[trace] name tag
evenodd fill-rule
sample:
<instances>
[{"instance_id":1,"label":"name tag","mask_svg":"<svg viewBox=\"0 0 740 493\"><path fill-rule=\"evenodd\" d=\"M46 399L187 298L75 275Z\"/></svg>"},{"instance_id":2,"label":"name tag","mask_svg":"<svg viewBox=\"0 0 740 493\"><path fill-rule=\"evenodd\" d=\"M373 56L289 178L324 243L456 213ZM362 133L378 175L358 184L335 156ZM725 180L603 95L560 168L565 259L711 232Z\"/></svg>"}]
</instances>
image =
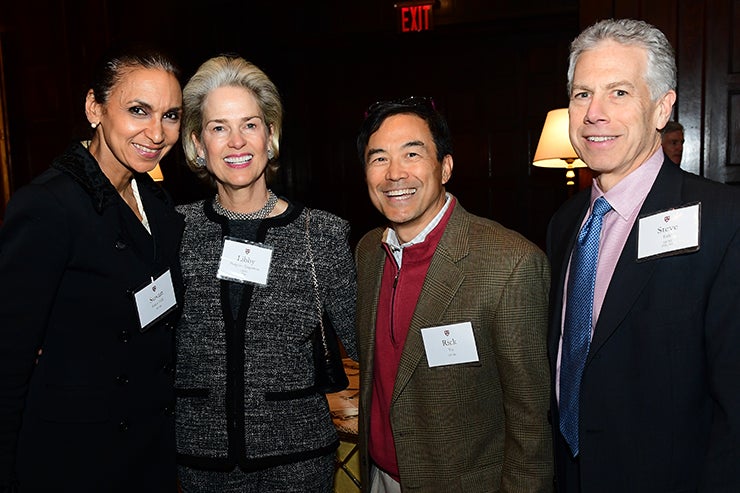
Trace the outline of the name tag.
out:
<instances>
[{"instance_id":1,"label":"name tag","mask_svg":"<svg viewBox=\"0 0 740 493\"><path fill-rule=\"evenodd\" d=\"M266 285L273 251L271 247L236 238L226 236L216 277L220 279L243 283L251 283L261 285Z\"/></svg>"},{"instance_id":2,"label":"name tag","mask_svg":"<svg viewBox=\"0 0 740 493\"><path fill-rule=\"evenodd\" d=\"M173 309L177 306L176 296L169 268L165 273L153 280L137 291L134 292L134 298L136 305L140 323L140 331L144 332Z\"/></svg>"},{"instance_id":3,"label":"name tag","mask_svg":"<svg viewBox=\"0 0 740 493\"><path fill-rule=\"evenodd\" d=\"M475 339L471 322L461 323L421 329L422 336L429 367L459 364L479 361Z\"/></svg>"},{"instance_id":4,"label":"name tag","mask_svg":"<svg viewBox=\"0 0 740 493\"><path fill-rule=\"evenodd\" d=\"M699 242L701 203L694 203L679 208L671 209L642 217L638 221L638 248L637 257L638 261L696 251L699 249Z\"/></svg>"}]
</instances>

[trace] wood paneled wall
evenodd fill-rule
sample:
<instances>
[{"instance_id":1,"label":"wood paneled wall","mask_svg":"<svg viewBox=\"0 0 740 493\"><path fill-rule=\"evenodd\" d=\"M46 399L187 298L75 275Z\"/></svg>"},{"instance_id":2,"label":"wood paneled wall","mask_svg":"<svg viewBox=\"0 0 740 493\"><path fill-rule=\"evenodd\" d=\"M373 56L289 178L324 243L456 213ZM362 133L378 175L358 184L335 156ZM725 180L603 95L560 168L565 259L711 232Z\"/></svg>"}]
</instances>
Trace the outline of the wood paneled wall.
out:
<instances>
[{"instance_id":1,"label":"wood paneled wall","mask_svg":"<svg viewBox=\"0 0 740 493\"><path fill-rule=\"evenodd\" d=\"M613 17L625 17L640 18L652 23L664 31L676 50L678 70L678 98L674 117L686 128L682 168L717 181L740 185L740 0L597 0L581 3L580 14L581 28L599 19Z\"/></svg>"},{"instance_id":2,"label":"wood paneled wall","mask_svg":"<svg viewBox=\"0 0 740 493\"><path fill-rule=\"evenodd\" d=\"M397 33L393 1L342 2L334 0L318 3L212 0L206 4L188 5L171 0L157 2L100 0L5 2L0 6L0 22L8 107L11 192L45 169L70 140L88 134L82 106L90 66L112 40L139 39L158 43L178 57L188 77L204 59L222 52L238 52L264 69L281 90L286 108L281 174L274 188L294 199L335 212L351 221L354 239L382 220L369 203L354 142L366 106L375 100L416 94L432 96L449 120L455 143L455 168L449 188L470 211L498 220L544 246L545 228L551 214L568 196L563 172L531 167L531 159L547 110L568 105L565 90L568 44L581 28L600 18L619 16L640 17L662 28L677 49L679 72L677 117L687 128L683 168L723 181L740 183L740 144L737 134L740 123L738 15L740 0L593 0L579 3L575 0L516 2L501 0L441 0L437 2L434 32L406 34ZM184 169L178 148L162 163L166 187L181 202L197 199L208 192ZM581 182L588 185L588 175L582 172Z\"/></svg>"}]
</instances>

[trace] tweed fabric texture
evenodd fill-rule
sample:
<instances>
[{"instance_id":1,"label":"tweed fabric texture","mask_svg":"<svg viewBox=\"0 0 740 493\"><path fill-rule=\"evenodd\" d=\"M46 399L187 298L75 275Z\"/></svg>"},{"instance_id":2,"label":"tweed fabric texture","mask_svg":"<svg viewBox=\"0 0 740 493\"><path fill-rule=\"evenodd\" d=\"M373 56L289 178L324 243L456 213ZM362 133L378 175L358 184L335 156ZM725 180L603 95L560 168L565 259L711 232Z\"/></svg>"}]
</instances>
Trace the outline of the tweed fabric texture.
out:
<instances>
[{"instance_id":1,"label":"tweed fabric texture","mask_svg":"<svg viewBox=\"0 0 740 493\"><path fill-rule=\"evenodd\" d=\"M442 492L463 491L467 493L501 491L526 493L552 491L552 457L547 416L549 375L545 344L548 298L549 267L543 252L522 236L492 221L469 214L457 203L432 260L414 312L400 362L391 403L391 419L402 487L406 491ZM360 436L363 489L368 485L370 463L367 454L367 439L375 344L376 307L386 253L381 244L383 230L379 228L366 234L357 246L358 283L357 324L360 353ZM480 362L431 368L427 364L420 329L459 322L471 322Z\"/></svg>"},{"instance_id":2,"label":"tweed fabric texture","mask_svg":"<svg viewBox=\"0 0 740 493\"><path fill-rule=\"evenodd\" d=\"M319 323L305 241L305 208L294 203L284 215L262 221L257 231L257 241L274 249L266 286L245 284L240 304L232 311L228 281L217 280L216 275L224 237L232 234L227 219L214 213L211 199L178 207L187 219L181 252L186 290L183 315L177 331L177 427L178 459L181 464L210 469L227 470L237 464L247 471L303 460L331 452L337 445L337 435L329 415L326 397L312 390L314 371L311 335ZM356 290L354 265L348 242L349 226L347 222L325 211L312 210L310 232L323 308L350 356L356 358L353 322Z\"/></svg>"},{"instance_id":3,"label":"tweed fabric texture","mask_svg":"<svg viewBox=\"0 0 740 493\"><path fill-rule=\"evenodd\" d=\"M336 456L334 453L304 461L280 465L266 470L247 472L237 469L226 473L215 471L207 471L180 466L178 470L178 476L183 493L259 493L280 492L303 493L333 493L335 464Z\"/></svg>"}]
</instances>

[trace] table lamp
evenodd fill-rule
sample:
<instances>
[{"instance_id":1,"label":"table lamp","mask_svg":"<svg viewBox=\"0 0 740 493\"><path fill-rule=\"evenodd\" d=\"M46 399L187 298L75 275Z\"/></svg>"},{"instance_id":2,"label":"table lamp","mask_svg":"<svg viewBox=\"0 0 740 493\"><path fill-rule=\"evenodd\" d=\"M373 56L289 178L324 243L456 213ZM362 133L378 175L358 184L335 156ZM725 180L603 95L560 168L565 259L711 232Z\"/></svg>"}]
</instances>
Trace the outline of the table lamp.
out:
<instances>
[{"instance_id":1,"label":"table lamp","mask_svg":"<svg viewBox=\"0 0 740 493\"><path fill-rule=\"evenodd\" d=\"M569 129L568 108L562 108L549 111L546 118L533 160L533 166L552 168L561 168L566 169L566 183L569 187L574 185L575 173L573 168L586 167L585 163L579 159L570 142Z\"/></svg>"}]
</instances>

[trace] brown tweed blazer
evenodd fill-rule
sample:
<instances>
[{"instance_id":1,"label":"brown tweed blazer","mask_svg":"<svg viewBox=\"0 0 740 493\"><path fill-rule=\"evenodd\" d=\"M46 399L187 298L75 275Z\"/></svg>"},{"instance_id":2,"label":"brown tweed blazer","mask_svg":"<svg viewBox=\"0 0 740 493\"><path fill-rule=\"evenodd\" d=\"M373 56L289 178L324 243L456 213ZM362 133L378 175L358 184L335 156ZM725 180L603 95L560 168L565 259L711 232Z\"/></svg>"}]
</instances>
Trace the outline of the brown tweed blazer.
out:
<instances>
[{"instance_id":1,"label":"brown tweed blazer","mask_svg":"<svg viewBox=\"0 0 740 493\"><path fill-rule=\"evenodd\" d=\"M549 400L549 373L546 352L546 332L550 270L544 253L525 238L493 221L472 215L457 203L432 261L411 324L400 363L391 405L391 418L403 491L440 492L513 492L530 493L552 491L553 475L550 433L547 415ZM361 375L360 420L361 471L363 490L368 491L370 462L367 452L367 436L372 384L376 310L385 254L381 244L382 227L368 232L360 241L356 250L358 273L357 325ZM422 328L468 321L472 323L479 357L478 363L429 368L420 332Z\"/></svg>"}]
</instances>

